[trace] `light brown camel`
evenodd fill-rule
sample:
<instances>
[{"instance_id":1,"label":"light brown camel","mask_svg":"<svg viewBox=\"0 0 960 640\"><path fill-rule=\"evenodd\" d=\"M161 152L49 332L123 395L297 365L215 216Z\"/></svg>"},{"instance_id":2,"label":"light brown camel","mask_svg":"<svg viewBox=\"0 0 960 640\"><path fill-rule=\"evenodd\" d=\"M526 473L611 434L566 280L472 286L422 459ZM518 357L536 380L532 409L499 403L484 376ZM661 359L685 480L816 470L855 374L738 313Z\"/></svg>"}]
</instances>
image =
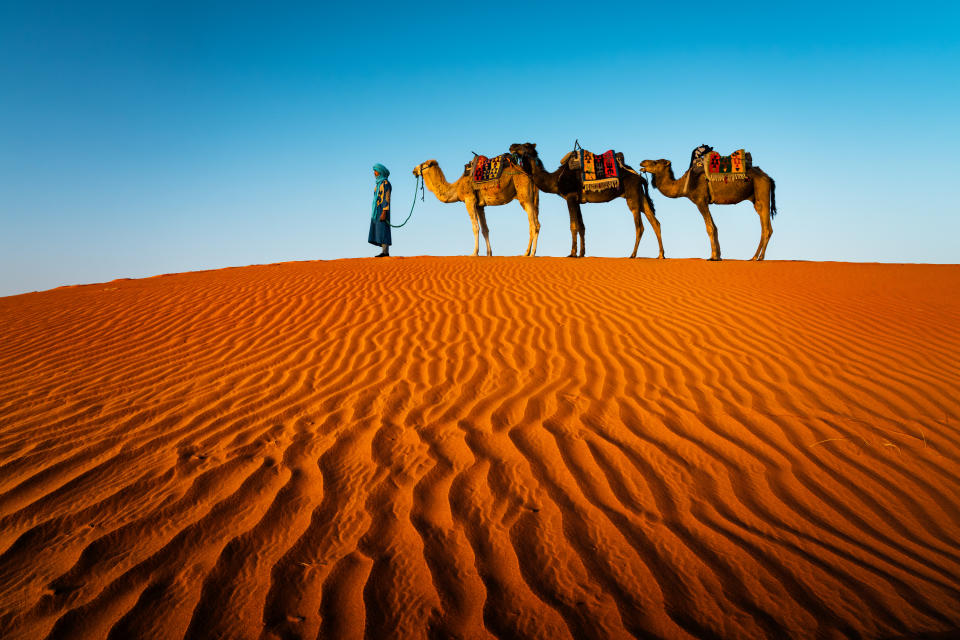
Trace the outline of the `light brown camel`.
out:
<instances>
[{"instance_id":1,"label":"light brown camel","mask_svg":"<svg viewBox=\"0 0 960 640\"><path fill-rule=\"evenodd\" d=\"M659 247L658 259L664 257L660 225L656 217L654 206L649 196L646 179L625 164L620 176L620 187L595 191L585 190L580 170L568 168L568 161L575 153L568 153L562 160L559 168L551 174L545 170L536 150L536 143L511 144L510 151L520 157L525 169L530 172L537 187L543 191L559 195L567 201L572 239L572 248L569 257L583 257L585 253L585 229L580 203L604 203L620 197L625 199L633 215L635 226L635 243L630 257L635 258L643 230L641 211L647 218L656 234ZM578 253L578 234L580 240Z\"/></svg>"},{"instance_id":2,"label":"light brown camel","mask_svg":"<svg viewBox=\"0 0 960 640\"><path fill-rule=\"evenodd\" d=\"M711 245L711 260L721 260L716 228L708 204L734 204L747 200L753 203L761 221L761 239L753 260L764 260L766 247L772 235L771 217L776 214L775 181L758 167L751 167L747 172L748 179L714 183L708 187L708 180L704 172L689 169L679 180L675 179L670 160L645 160L639 164L642 170L652 175L652 185L669 198L685 197L694 202L703 217Z\"/></svg>"},{"instance_id":3,"label":"light brown camel","mask_svg":"<svg viewBox=\"0 0 960 640\"><path fill-rule=\"evenodd\" d=\"M478 231L482 230L486 246L486 256L492 256L488 227L485 216L485 206L494 206L509 203L516 198L527 213L529 224L529 240L525 256L535 256L540 227L539 218L539 192L531 177L525 174L518 166L511 162L507 164L496 183L490 187L475 189L471 178L466 172L452 184L447 181L436 160L431 159L424 162L413 169L414 176L423 176L425 186L442 202L464 202L471 220L475 242L473 256L479 255L479 238Z\"/></svg>"}]
</instances>

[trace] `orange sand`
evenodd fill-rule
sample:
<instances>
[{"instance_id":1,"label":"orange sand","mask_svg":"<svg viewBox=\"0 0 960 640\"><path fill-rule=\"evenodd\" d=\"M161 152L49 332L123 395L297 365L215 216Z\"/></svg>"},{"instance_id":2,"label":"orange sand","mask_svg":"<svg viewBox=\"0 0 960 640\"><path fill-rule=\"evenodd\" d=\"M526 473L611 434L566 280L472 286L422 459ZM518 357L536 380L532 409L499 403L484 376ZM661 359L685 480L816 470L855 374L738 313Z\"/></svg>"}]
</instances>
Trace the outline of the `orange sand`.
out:
<instances>
[{"instance_id":1,"label":"orange sand","mask_svg":"<svg viewBox=\"0 0 960 640\"><path fill-rule=\"evenodd\" d=\"M0 299L0 632L2 638L772 638L907 637L960 630L960 266L667 260L425 257L279 264L110 282Z\"/></svg>"}]
</instances>

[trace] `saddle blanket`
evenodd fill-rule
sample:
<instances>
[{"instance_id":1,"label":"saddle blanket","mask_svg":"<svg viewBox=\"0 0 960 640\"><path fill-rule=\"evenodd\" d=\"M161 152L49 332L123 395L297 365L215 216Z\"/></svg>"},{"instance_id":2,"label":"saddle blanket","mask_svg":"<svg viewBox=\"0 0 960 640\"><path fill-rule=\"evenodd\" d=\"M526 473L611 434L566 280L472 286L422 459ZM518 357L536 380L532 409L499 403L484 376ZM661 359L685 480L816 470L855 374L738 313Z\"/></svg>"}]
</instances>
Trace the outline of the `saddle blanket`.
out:
<instances>
[{"instance_id":1,"label":"saddle blanket","mask_svg":"<svg viewBox=\"0 0 960 640\"><path fill-rule=\"evenodd\" d=\"M741 149L728 156L722 156L713 150L703 155L703 166L708 179L714 182L718 181L737 180L744 180L748 178L747 171L752 165L752 160L750 154Z\"/></svg>"},{"instance_id":2,"label":"saddle blanket","mask_svg":"<svg viewBox=\"0 0 960 640\"><path fill-rule=\"evenodd\" d=\"M580 149L579 154L580 164L585 191L597 191L612 188L619 188L620 184L619 177L619 167L613 150L609 150L599 155Z\"/></svg>"},{"instance_id":3,"label":"saddle blanket","mask_svg":"<svg viewBox=\"0 0 960 640\"><path fill-rule=\"evenodd\" d=\"M474 159L473 168L471 173L475 188L480 188L494 186L500 177L504 168L508 162L506 153L492 158L479 155Z\"/></svg>"}]
</instances>

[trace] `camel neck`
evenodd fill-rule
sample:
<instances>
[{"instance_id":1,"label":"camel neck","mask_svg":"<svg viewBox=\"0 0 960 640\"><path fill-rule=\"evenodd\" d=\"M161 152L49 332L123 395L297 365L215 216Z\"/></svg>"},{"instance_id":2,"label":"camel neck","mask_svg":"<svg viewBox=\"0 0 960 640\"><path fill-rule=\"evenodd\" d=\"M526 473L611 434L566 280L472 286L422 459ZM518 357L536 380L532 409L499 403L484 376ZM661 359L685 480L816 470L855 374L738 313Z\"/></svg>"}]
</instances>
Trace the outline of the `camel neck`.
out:
<instances>
[{"instance_id":1,"label":"camel neck","mask_svg":"<svg viewBox=\"0 0 960 640\"><path fill-rule=\"evenodd\" d=\"M534 183L538 189L550 193L556 194L559 192L558 187L558 178L562 168L557 169L555 172L551 173L545 171L539 161L534 159L532 163L532 176Z\"/></svg>"},{"instance_id":2,"label":"camel neck","mask_svg":"<svg viewBox=\"0 0 960 640\"><path fill-rule=\"evenodd\" d=\"M443 172L438 165L426 168L422 173L426 187L440 200L444 202L453 202L458 200L456 186L447 181Z\"/></svg>"},{"instance_id":3,"label":"camel neck","mask_svg":"<svg viewBox=\"0 0 960 640\"><path fill-rule=\"evenodd\" d=\"M684 179L676 180L671 167L667 168L656 174L656 187L665 197L675 198L683 196L683 188Z\"/></svg>"}]
</instances>

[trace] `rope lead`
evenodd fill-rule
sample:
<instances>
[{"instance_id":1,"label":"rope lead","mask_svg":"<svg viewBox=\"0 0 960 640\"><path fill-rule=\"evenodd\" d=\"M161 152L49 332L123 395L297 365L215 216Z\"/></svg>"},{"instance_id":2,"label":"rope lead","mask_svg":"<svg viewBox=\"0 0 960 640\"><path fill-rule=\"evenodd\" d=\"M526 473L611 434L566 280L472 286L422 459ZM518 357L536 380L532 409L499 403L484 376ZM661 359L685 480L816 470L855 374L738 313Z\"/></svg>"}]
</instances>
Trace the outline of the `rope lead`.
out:
<instances>
[{"instance_id":1,"label":"rope lead","mask_svg":"<svg viewBox=\"0 0 960 640\"><path fill-rule=\"evenodd\" d=\"M421 191L421 201L424 201L424 196L422 180L422 176L420 175L415 176L416 183L415 185L413 202L411 206L410 212L405 220L401 224L397 225L390 223L388 223L390 227L397 228L403 227L410 219L412 215L416 201L417 189L419 187Z\"/></svg>"}]
</instances>

